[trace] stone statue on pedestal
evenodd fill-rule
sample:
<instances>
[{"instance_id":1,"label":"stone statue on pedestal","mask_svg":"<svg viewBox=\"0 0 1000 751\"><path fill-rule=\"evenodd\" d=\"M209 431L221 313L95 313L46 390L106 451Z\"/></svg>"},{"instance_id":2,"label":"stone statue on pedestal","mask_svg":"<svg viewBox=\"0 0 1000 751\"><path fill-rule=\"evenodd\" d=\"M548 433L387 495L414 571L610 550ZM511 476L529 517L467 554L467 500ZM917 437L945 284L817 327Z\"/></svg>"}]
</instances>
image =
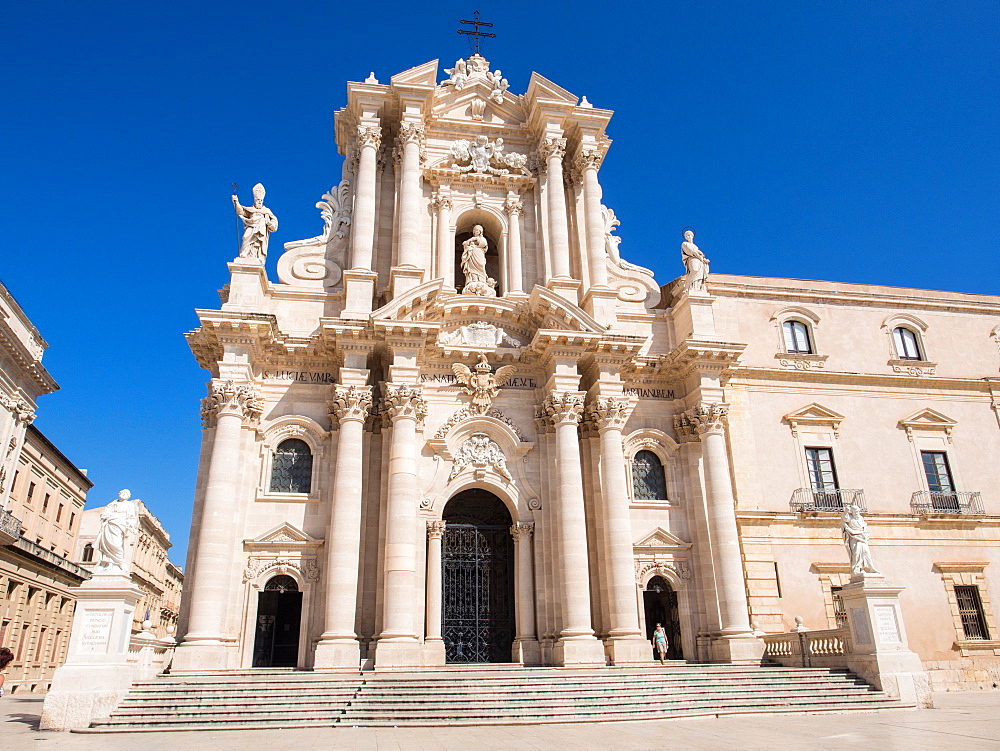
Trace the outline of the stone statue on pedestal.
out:
<instances>
[{"instance_id":1,"label":"stone statue on pedestal","mask_svg":"<svg viewBox=\"0 0 1000 751\"><path fill-rule=\"evenodd\" d=\"M488 242L483 235L483 227L479 225L474 225L472 237L463 242L463 250L461 258L461 264L465 279L465 285L461 293L492 297L495 296L496 281L488 276L486 270L486 253L488 249Z\"/></svg>"},{"instance_id":2,"label":"stone statue on pedestal","mask_svg":"<svg viewBox=\"0 0 1000 751\"><path fill-rule=\"evenodd\" d=\"M849 553L852 577L861 577L865 574L879 574L880 572L875 568L871 554L869 543L868 523L861 517L859 506L852 504L846 508L841 517L841 527L844 543Z\"/></svg>"},{"instance_id":3,"label":"stone statue on pedestal","mask_svg":"<svg viewBox=\"0 0 1000 751\"><path fill-rule=\"evenodd\" d=\"M689 292L706 292L706 283L709 270L709 261L694 242L694 232L690 229L683 233L685 240L681 245L682 259L686 269L686 275L685 279L686 287Z\"/></svg>"},{"instance_id":4,"label":"stone statue on pedestal","mask_svg":"<svg viewBox=\"0 0 1000 751\"><path fill-rule=\"evenodd\" d=\"M239 203L238 196L234 193L232 200L236 213L242 220L245 228L239 254L240 258L256 258L263 262L266 258L268 246L269 234L277 230L278 221L274 214L263 203L265 192L264 186L258 182L252 189L254 200L252 206L243 206Z\"/></svg>"},{"instance_id":5,"label":"stone statue on pedestal","mask_svg":"<svg viewBox=\"0 0 1000 751\"><path fill-rule=\"evenodd\" d=\"M118 493L118 498L107 505L100 517L101 526L95 539L95 547L101 555L101 561L98 565L98 571L102 572L112 568L127 573L126 552L129 538L138 532L138 517L135 502L130 500L130 490L124 489Z\"/></svg>"}]
</instances>

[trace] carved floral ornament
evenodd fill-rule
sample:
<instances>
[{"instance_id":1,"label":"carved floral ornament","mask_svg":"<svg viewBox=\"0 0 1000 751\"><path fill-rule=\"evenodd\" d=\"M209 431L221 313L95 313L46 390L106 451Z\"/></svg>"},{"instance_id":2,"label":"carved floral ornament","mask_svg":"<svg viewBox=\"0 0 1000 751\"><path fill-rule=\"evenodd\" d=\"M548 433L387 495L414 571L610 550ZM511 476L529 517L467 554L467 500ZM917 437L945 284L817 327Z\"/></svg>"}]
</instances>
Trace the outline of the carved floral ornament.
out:
<instances>
[{"instance_id":1,"label":"carved floral ornament","mask_svg":"<svg viewBox=\"0 0 1000 751\"><path fill-rule=\"evenodd\" d=\"M648 575L659 575L670 581L689 581L692 576L688 562L683 559L676 559L669 561L636 561L636 580L640 585L644 584Z\"/></svg>"},{"instance_id":2,"label":"carved floral ornament","mask_svg":"<svg viewBox=\"0 0 1000 751\"><path fill-rule=\"evenodd\" d=\"M712 403L699 405L673 417L675 431L681 440L696 440L699 436L710 433L719 433L724 430L729 409L727 404Z\"/></svg>"},{"instance_id":3,"label":"carved floral ornament","mask_svg":"<svg viewBox=\"0 0 1000 751\"><path fill-rule=\"evenodd\" d=\"M284 557L259 557L255 556L249 558L243 573L243 581L247 582L256 579L265 574L284 575L292 575L297 574L300 579L305 582L317 582L320 577L320 571L316 560L310 557L301 559Z\"/></svg>"},{"instance_id":4,"label":"carved floral ornament","mask_svg":"<svg viewBox=\"0 0 1000 751\"><path fill-rule=\"evenodd\" d=\"M547 161L552 158L562 160L566 153L567 139L563 138L554 138L550 137L544 139L538 147L538 152L542 159Z\"/></svg>"},{"instance_id":5,"label":"carved floral ornament","mask_svg":"<svg viewBox=\"0 0 1000 751\"><path fill-rule=\"evenodd\" d=\"M583 394L579 392L556 392L549 395L543 403L542 408L544 415L555 425L571 423L575 424L580 422L584 408L584 401Z\"/></svg>"},{"instance_id":6,"label":"carved floral ornament","mask_svg":"<svg viewBox=\"0 0 1000 751\"><path fill-rule=\"evenodd\" d=\"M513 153L505 154L503 141L500 137L491 143L486 135L479 135L473 141L458 139L451 145L450 153L455 161L451 167L463 174L486 174L498 176L508 175L512 168L524 175L530 174L527 168L527 159L525 155Z\"/></svg>"},{"instance_id":7,"label":"carved floral ornament","mask_svg":"<svg viewBox=\"0 0 1000 751\"><path fill-rule=\"evenodd\" d=\"M513 478L506 465L506 459L500 446L485 433L479 432L470 436L461 446L455 458L451 472L448 479L452 480L468 468L475 470L483 470L490 469L503 477L510 483Z\"/></svg>"},{"instance_id":8,"label":"carved floral ornament","mask_svg":"<svg viewBox=\"0 0 1000 751\"><path fill-rule=\"evenodd\" d=\"M442 520L427 521L427 535L429 539L441 539L446 529L446 522Z\"/></svg>"},{"instance_id":9,"label":"carved floral ornament","mask_svg":"<svg viewBox=\"0 0 1000 751\"><path fill-rule=\"evenodd\" d=\"M436 439L443 439L453 427L469 418L477 416L483 416L492 418L498 420L508 426L514 433L519 441L524 441L525 439L522 433L513 421L497 409L491 409L484 413L480 413L474 412L472 408L466 407L457 411L439 428L434 437Z\"/></svg>"},{"instance_id":10,"label":"carved floral ornament","mask_svg":"<svg viewBox=\"0 0 1000 751\"><path fill-rule=\"evenodd\" d=\"M14 397L0 394L0 405L11 412L17 422L29 425L32 423L35 417L35 411L27 401L22 397Z\"/></svg>"},{"instance_id":11,"label":"carved floral ornament","mask_svg":"<svg viewBox=\"0 0 1000 751\"><path fill-rule=\"evenodd\" d=\"M517 522L510 528L510 532L515 541L520 542L524 542L529 541L534 531L534 522Z\"/></svg>"},{"instance_id":12,"label":"carved floral ornament","mask_svg":"<svg viewBox=\"0 0 1000 751\"><path fill-rule=\"evenodd\" d=\"M330 413L339 423L350 420L363 422L371 409L373 401L370 387L348 386L337 385L335 389L334 396L329 403Z\"/></svg>"},{"instance_id":13,"label":"carved floral ornament","mask_svg":"<svg viewBox=\"0 0 1000 751\"><path fill-rule=\"evenodd\" d=\"M427 406L422 396L422 388L412 386L386 384L384 388L384 401L385 413L392 422L398 419L412 419L418 421L422 420L427 414Z\"/></svg>"},{"instance_id":14,"label":"carved floral ornament","mask_svg":"<svg viewBox=\"0 0 1000 751\"><path fill-rule=\"evenodd\" d=\"M591 404L588 410L589 414L600 431L611 429L622 430L627 422L631 409L631 404L629 400L620 398L599 398Z\"/></svg>"},{"instance_id":15,"label":"carved floral ornament","mask_svg":"<svg viewBox=\"0 0 1000 751\"><path fill-rule=\"evenodd\" d=\"M259 422L263 409L263 403L256 389L248 384L236 384L231 380L224 383L214 382L209 385L209 395L202 400L201 413L204 427L209 428L215 426L219 417L228 414L238 415L246 424L255 424Z\"/></svg>"},{"instance_id":16,"label":"carved floral ornament","mask_svg":"<svg viewBox=\"0 0 1000 751\"><path fill-rule=\"evenodd\" d=\"M362 125L358 126L357 139L358 148L371 147L377 150L381 144L381 138L382 130L380 126L374 125Z\"/></svg>"}]
</instances>

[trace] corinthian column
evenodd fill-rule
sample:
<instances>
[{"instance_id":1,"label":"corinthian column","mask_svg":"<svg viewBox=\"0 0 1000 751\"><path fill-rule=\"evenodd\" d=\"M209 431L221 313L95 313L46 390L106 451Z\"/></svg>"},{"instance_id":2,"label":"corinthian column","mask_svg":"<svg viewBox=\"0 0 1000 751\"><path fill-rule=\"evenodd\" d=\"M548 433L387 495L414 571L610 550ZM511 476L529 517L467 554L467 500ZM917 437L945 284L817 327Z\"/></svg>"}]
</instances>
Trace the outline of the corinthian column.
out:
<instances>
[{"instance_id":1,"label":"corinthian column","mask_svg":"<svg viewBox=\"0 0 1000 751\"><path fill-rule=\"evenodd\" d=\"M437 249L439 274L444 280L446 288L454 290L455 286L455 250L451 232L451 211L453 207L452 199L447 196L438 196L434 205L437 210Z\"/></svg>"},{"instance_id":2,"label":"corinthian column","mask_svg":"<svg viewBox=\"0 0 1000 751\"><path fill-rule=\"evenodd\" d=\"M517 621L516 626L516 642L515 647L520 653L519 657L523 663L526 657L529 659L537 653L537 645L534 602L535 597L532 542L534 522L517 522L509 529L514 540L516 565L515 596ZM533 644L520 644L527 641Z\"/></svg>"},{"instance_id":3,"label":"corinthian column","mask_svg":"<svg viewBox=\"0 0 1000 751\"><path fill-rule=\"evenodd\" d=\"M425 641L442 641L442 538L446 530L446 522L441 520L427 521L427 557L426 590Z\"/></svg>"},{"instance_id":4,"label":"corinthian column","mask_svg":"<svg viewBox=\"0 0 1000 751\"><path fill-rule=\"evenodd\" d=\"M398 265L416 267L420 266L419 251L420 199L420 147L424 131L423 123L403 122L399 127L398 146L401 152L401 171L399 191L398 244Z\"/></svg>"},{"instance_id":5,"label":"corinthian column","mask_svg":"<svg viewBox=\"0 0 1000 751\"><path fill-rule=\"evenodd\" d=\"M582 172L583 178L589 274L590 286L606 287L608 283L606 259L604 222L601 209L602 191L598 178L598 172L603 156L598 149L588 148L581 151L577 158L577 167Z\"/></svg>"},{"instance_id":6,"label":"corinthian column","mask_svg":"<svg viewBox=\"0 0 1000 751\"><path fill-rule=\"evenodd\" d=\"M418 511L416 465L417 453L417 423L426 413L426 406L419 387L385 384L385 407L392 424L388 472L384 566L383 629L376 647L375 660L377 666L416 665L421 663L415 624L416 608L417 515Z\"/></svg>"},{"instance_id":7,"label":"corinthian column","mask_svg":"<svg viewBox=\"0 0 1000 751\"><path fill-rule=\"evenodd\" d=\"M735 513L735 500L733 496L725 431L728 408L726 404L703 404L685 412L682 419L693 425L701 437L707 490L708 519L711 538L722 633L728 635L751 633L742 559Z\"/></svg>"},{"instance_id":8,"label":"corinthian column","mask_svg":"<svg viewBox=\"0 0 1000 751\"><path fill-rule=\"evenodd\" d=\"M609 587L609 649L615 664L630 662L649 662L649 646L640 633L635 581L632 531L622 437L622 431L629 415L629 400L616 398L600 398L590 407L599 429L600 451L600 475L604 522L603 559L607 567Z\"/></svg>"},{"instance_id":9,"label":"corinthian column","mask_svg":"<svg viewBox=\"0 0 1000 751\"><path fill-rule=\"evenodd\" d=\"M261 416L262 403L255 389L247 384L212 382L207 396L202 403L202 416L205 428L214 430L204 496L198 516L198 537L194 567L186 584L186 595L190 602L188 629L175 659L175 670L220 669L233 666L227 664L227 648L235 642L226 632L226 604L229 600L231 576L234 569L233 550L235 535L233 528L234 513L240 505L237 496L239 479L241 431L244 425L256 424Z\"/></svg>"},{"instance_id":10,"label":"corinthian column","mask_svg":"<svg viewBox=\"0 0 1000 751\"><path fill-rule=\"evenodd\" d=\"M517 198L512 196L506 200L505 209L508 215L509 221L508 239L507 248L509 280L509 293L519 294L523 293L522 286L522 251L520 221L520 217L523 212L523 202Z\"/></svg>"},{"instance_id":11,"label":"corinthian column","mask_svg":"<svg viewBox=\"0 0 1000 751\"><path fill-rule=\"evenodd\" d=\"M562 162L566 148L566 138L546 138L539 147L539 152L546 162L547 178L547 194L549 229L553 277L562 278L569 278L571 274L569 243L568 221L563 180L563 171Z\"/></svg>"},{"instance_id":12,"label":"corinthian column","mask_svg":"<svg viewBox=\"0 0 1000 751\"><path fill-rule=\"evenodd\" d=\"M381 143L381 128L376 125L360 125L357 134L358 164L356 179L355 196L351 230L352 240L352 269L372 271L372 265L376 212L376 171L377 153Z\"/></svg>"},{"instance_id":13,"label":"corinthian column","mask_svg":"<svg viewBox=\"0 0 1000 751\"><path fill-rule=\"evenodd\" d=\"M360 648L354 628L357 605L357 590L359 573L363 475L362 454L364 423L372 403L370 387L337 386L331 405L331 419L339 428L340 434L337 451L331 512L325 541L327 564L325 574L326 603L324 629L316 648L315 668L357 668L360 663Z\"/></svg>"},{"instance_id":14,"label":"corinthian column","mask_svg":"<svg viewBox=\"0 0 1000 751\"><path fill-rule=\"evenodd\" d=\"M603 646L594 637L591 618L585 507L577 425L581 418L584 404L581 392L557 392L549 395L543 406L555 428L555 453L558 491L557 534L559 538L557 572L560 589L562 624L559 641L552 652L555 664L604 664Z\"/></svg>"}]
</instances>

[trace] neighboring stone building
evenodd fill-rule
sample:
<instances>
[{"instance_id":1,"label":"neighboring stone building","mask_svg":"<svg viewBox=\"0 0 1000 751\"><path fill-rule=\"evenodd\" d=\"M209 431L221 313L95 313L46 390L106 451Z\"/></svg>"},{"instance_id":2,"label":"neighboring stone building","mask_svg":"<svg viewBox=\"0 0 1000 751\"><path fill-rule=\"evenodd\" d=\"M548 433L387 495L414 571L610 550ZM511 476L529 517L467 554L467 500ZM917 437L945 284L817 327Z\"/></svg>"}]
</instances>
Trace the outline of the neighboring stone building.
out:
<instances>
[{"instance_id":1,"label":"neighboring stone building","mask_svg":"<svg viewBox=\"0 0 1000 751\"><path fill-rule=\"evenodd\" d=\"M648 638L656 620L667 624L673 659L757 662L764 650L759 631L787 631L800 614L813 629L836 626L848 559L838 531L844 502L867 502L876 561L900 585L912 643L940 684L967 685L997 673L997 626L990 605L1000 591L1000 559L997 385L1000 298L831 283L712 275L692 236L685 237L686 277L660 289L650 272L621 259L614 212L604 206L598 171L610 144L604 129L612 116L535 73L518 97L483 58L473 55L438 84L436 60L379 82L349 83L347 103L335 116L336 141L344 162L341 180L319 203L326 227L319 237L285 244L275 284L264 273L269 233L278 226L257 185L252 206L235 205L247 229L219 310L198 310L201 326L188 335L193 353L213 377L202 410L205 425L175 671L280 666L351 669L366 660L377 668L471 662L577 665L629 664L652 659Z\"/></svg>"},{"instance_id":2,"label":"neighboring stone building","mask_svg":"<svg viewBox=\"0 0 1000 751\"><path fill-rule=\"evenodd\" d=\"M3 455L0 472L0 645L9 647L16 657L7 670L6 689L17 693L46 691L56 668L62 663L68 645L74 605L73 588L89 575L71 561L90 480L33 425L37 397L59 388L40 362L46 344L6 288L0 285L0 407L0 432Z\"/></svg>"},{"instance_id":3,"label":"neighboring stone building","mask_svg":"<svg viewBox=\"0 0 1000 751\"><path fill-rule=\"evenodd\" d=\"M134 611L132 633L142 632L144 619L150 620L150 630L161 639L175 634L183 581L182 570L168 560L168 552L172 545L169 535L158 520L141 500L134 499L138 516L139 529L138 536L133 542L135 548L131 558L130 578L143 594ZM85 568L92 571L97 562L95 552L95 540L101 525L101 516L106 506L86 510L83 514L75 559Z\"/></svg>"}]
</instances>

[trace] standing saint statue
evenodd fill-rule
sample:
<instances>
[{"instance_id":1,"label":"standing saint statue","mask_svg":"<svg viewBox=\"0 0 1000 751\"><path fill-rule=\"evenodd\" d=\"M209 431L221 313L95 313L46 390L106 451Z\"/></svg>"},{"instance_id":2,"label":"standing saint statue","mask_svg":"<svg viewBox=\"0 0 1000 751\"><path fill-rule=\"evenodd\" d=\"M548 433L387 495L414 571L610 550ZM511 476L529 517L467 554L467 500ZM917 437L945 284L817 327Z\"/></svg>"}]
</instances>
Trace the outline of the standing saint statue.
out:
<instances>
[{"instance_id":1,"label":"standing saint statue","mask_svg":"<svg viewBox=\"0 0 1000 751\"><path fill-rule=\"evenodd\" d=\"M706 284L709 271L709 261L694 242L694 231L686 230L683 235L685 240L681 245L682 259L686 269L685 285L689 292L706 292Z\"/></svg>"},{"instance_id":2,"label":"standing saint statue","mask_svg":"<svg viewBox=\"0 0 1000 751\"><path fill-rule=\"evenodd\" d=\"M880 574L873 564L869 543L868 523L861 517L859 506L852 504L845 509L841 518L841 527L844 543L849 553L852 577L860 577L866 574Z\"/></svg>"},{"instance_id":3,"label":"standing saint statue","mask_svg":"<svg viewBox=\"0 0 1000 751\"><path fill-rule=\"evenodd\" d=\"M118 493L118 498L107 505L100 517L100 527L94 544L101 556L100 569L116 568L126 572L125 555L130 536L138 532L138 516L134 502L129 500L131 495L129 490L123 489Z\"/></svg>"},{"instance_id":4,"label":"standing saint statue","mask_svg":"<svg viewBox=\"0 0 1000 751\"><path fill-rule=\"evenodd\" d=\"M255 258L264 261L267 254L269 234L277 230L278 221L274 214L263 203L265 192L264 186L258 182L252 189L254 200L252 206L242 206L239 202L238 197L234 192L232 199L236 213L242 220L245 228L239 254L240 258Z\"/></svg>"},{"instance_id":5,"label":"standing saint statue","mask_svg":"<svg viewBox=\"0 0 1000 751\"><path fill-rule=\"evenodd\" d=\"M486 270L486 253L488 249L488 242L483 235L483 226L475 225L472 231L472 237L464 241L462 245L461 267L465 276L465 284L461 294L468 294L492 297L495 293L496 281L488 276Z\"/></svg>"}]
</instances>

